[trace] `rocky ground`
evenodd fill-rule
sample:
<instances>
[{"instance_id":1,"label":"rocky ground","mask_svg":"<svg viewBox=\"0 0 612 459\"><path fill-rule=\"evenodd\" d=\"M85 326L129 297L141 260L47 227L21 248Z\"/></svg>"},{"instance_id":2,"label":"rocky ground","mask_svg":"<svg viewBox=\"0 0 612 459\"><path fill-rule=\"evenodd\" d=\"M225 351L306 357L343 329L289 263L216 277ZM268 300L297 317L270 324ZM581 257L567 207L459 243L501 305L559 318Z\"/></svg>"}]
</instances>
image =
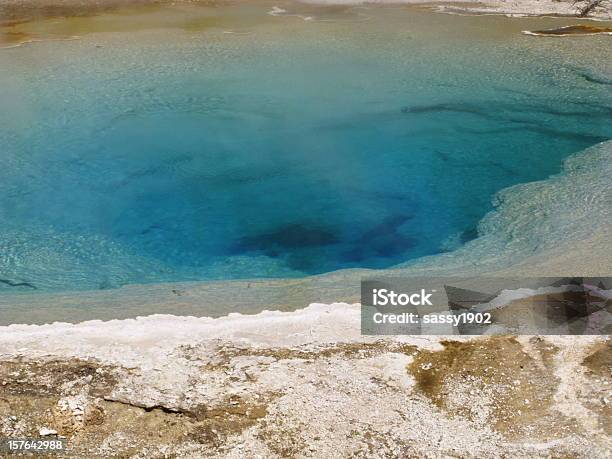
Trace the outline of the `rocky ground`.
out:
<instances>
[{"instance_id":1,"label":"rocky ground","mask_svg":"<svg viewBox=\"0 0 612 459\"><path fill-rule=\"evenodd\" d=\"M609 340L595 337L492 337L466 340L411 337L377 340L360 337L353 327L360 319L357 305L314 305L303 311L209 320L163 316L124 321L70 325L5 327L0 335L0 437L65 437L70 447L69 457L262 457L372 458L475 457L564 457L605 458L612 452L610 399L612 360ZM165 332L158 324L174 321L172 332ZM193 339L196 329L202 338Z\"/></svg>"},{"instance_id":2,"label":"rocky ground","mask_svg":"<svg viewBox=\"0 0 612 459\"><path fill-rule=\"evenodd\" d=\"M567 0L484 0L471 2L450 0L452 1L442 1L442 5L436 6L438 10L451 13L498 14L504 14L512 16L537 16L541 15L560 16L582 16L600 19L612 19L612 2L604 0L587 12L585 9L591 2L590 0L581 1Z\"/></svg>"}]
</instances>

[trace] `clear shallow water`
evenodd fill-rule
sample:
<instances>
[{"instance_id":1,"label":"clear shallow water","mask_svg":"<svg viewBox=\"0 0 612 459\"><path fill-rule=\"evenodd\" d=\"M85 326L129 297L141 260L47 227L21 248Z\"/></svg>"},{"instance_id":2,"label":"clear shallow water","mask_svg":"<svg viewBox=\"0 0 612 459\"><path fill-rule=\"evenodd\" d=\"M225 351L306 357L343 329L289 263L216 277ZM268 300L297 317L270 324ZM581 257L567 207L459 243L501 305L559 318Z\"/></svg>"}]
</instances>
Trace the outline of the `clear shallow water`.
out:
<instances>
[{"instance_id":1,"label":"clear shallow water","mask_svg":"<svg viewBox=\"0 0 612 459\"><path fill-rule=\"evenodd\" d=\"M316 20L267 16L270 4L236 8L171 10L180 28L125 34L86 35L78 41L46 42L0 52L0 82L3 88L0 139L0 220L0 288L8 291L94 289L146 282L263 277L294 277L353 267L381 268L454 248L476 236L476 224L491 208L491 195L506 186L545 178L558 171L563 158L611 136L610 77L605 65L609 44L607 36L553 41L520 36L521 23L495 18L460 18L392 8L305 11ZM98 23L70 23L80 33Z\"/></svg>"}]
</instances>

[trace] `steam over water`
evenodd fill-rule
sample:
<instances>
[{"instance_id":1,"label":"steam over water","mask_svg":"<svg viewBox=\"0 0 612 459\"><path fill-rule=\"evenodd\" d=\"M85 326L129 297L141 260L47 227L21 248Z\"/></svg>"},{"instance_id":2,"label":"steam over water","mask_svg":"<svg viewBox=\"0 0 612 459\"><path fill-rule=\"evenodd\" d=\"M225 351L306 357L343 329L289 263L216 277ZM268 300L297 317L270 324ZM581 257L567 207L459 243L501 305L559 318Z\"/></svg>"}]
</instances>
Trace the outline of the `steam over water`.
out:
<instances>
[{"instance_id":1,"label":"steam over water","mask_svg":"<svg viewBox=\"0 0 612 459\"><path fill-rule=\"evenodd\" d=\"M130 283L263 277L296 277L353 267L381 268L455 248L477 236L477 222L492 209L491 197L503 187L544 178L559 171L563 158L612 136L611 75L605 65L607 37L584 37L579 40L540 39L519 34L523 24L499 18L461 18L419 12L408 8L350 8L339 11L322 8L267 16L271 4L241 7L172 9L173 28L120 33L83 34L81 40L42 42L0 51L0 291L61 290L111 288ZM91 18L82 28L102 27Z\"/></svg>"}]
</instances>

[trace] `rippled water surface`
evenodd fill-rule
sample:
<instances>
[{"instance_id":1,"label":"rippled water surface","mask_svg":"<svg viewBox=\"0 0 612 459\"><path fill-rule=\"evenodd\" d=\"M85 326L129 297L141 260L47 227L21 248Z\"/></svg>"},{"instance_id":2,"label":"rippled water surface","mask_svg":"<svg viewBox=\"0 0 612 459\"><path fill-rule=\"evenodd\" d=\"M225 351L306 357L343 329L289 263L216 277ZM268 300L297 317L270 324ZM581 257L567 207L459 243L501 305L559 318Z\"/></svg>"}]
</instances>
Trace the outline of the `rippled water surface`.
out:
<instances>
[{"instance_id":1,"label":"rippled water surface","mask_svg":"<svg viewBox=\"0 0 612 459\"><path fill-rule=\"evenodd\" d=\"M184 7L39 24L51 37L81 37L70 41L42 41L0 51L0 291L94 289L146 282L263 277L294 277L353 267L387 267L422 256L454 249L477 235L477 223L491 208L491 195L506 186L545 178L559 171L562 158L612 136L609 55L609 37L550 39L520 35L536 21L447 16L406 8L321 8L259 4L219 8ZM537 20L540 27L559 22Z\"/></svg>"}]
</instances>

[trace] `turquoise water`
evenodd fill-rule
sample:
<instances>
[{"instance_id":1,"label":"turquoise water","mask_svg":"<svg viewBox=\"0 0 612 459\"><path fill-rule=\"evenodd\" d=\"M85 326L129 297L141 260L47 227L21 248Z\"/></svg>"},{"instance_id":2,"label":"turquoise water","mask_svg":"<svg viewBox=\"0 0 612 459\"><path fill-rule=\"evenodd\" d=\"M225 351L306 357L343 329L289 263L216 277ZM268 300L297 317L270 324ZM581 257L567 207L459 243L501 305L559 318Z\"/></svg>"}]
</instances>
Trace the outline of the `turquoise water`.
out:
<instances>
[{"instance_id":1,"label":"turquoise water","mask_svg":"<svg viewBox=\"0 0 612 459\"><path fill-rule=\"evenodd\" d=\"M236 31L229 26L86 35L81 40L39 43L0 51L0 80L3 111L0 115L0 291L103 289L133 283L191 280L303 276L354 267L384 268L416 258L453 249L477 236L477 223L491 208L491 195L512 184L542 179L558 171L564 157L612 136L610 78L605 67L607 37L552 41L519 35L520 23L506 31L497 30L501 19L447 17L401 9L356 9L306 22L296 17L271 17L262 8L260 22L244 24L244 17L256 13L202 10L205 16L236 15Z\"/></svg>"}]
</instances>

